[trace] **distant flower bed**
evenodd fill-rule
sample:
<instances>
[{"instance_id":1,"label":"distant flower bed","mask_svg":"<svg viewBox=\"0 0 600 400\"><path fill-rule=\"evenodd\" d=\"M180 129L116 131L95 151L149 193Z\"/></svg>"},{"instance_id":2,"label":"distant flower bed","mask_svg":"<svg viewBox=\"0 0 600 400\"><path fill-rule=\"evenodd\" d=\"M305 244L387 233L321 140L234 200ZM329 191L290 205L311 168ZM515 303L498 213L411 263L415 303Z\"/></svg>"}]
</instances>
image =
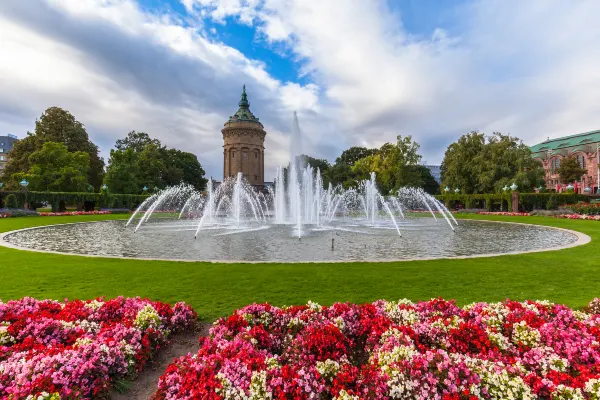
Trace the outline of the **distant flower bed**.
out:
<instances>
[{"instance_id":1,"label":"distant flower bed","mask_svg":"<svg viewBox=\"0 0 600 400\"><path fill-rule=\"evenodd\" d=\"M591 215L600 215L600 203L581 203L575 204L565 206L565 208L569 209L572 213L576 214Z\"/></svg>"},{"instance_id":2,"label":"distant flower bed","mask_svg":"<svg viewBox=\"0 0 600 400\"><path fill-rule=\"evenodd\" d=\"M481 212L477 212L477 214L482 215L492 215L511 216L530 216L530 213L526 212L495 212L479 211Z\"/></svg>"},{"instance_id":3,"label":"distant flower bed","mask_svg":"<svg viewBox=\"0 0 600 400\"><path fill-rule=\"evenodd\" d=\"M109 210L104 210L100 211L84 211L62 212L40 212L39 215L42 216L67 216L88 215L104 215L113 213Z\"/></svg>"},{"instance_id":4,"label":"distant flower bed","mask_svg":"<svg viewBox=\"0 0 600 400\"><path fill-rule=\"evenodd\" d=\"M178 358L160 379L155 399L328 399L343 400L366 399L600 399L600 315L574 311L564 306L542 301L530 302L477 303L460 308L452 301L435 299L415 304L405 300L394 302L378 301L372 304L358 305L337 303L330 307L322 307L314 303L284 308L256 304L240 309L228 318L217 321L211 330L210 337L202 339L199 353Z\"/></svg>"},{"instance_id":5,"label":"distant flower bed","mask_svg":"<svg viewBox=\"0 0 600 400\"><path fill-rule=\"evenodd\" d=\"M600 221L600 215L596 215L576 214L564 214L562 215L558 215L554 217L559 218L572 219L587 220L591 220Z\"/></svg>"},{"instance_id":6,"label":"distant flower bed","mask_svg":"<svg viewBox=\"0 0 600 400\"><path fill-rule=\"evenodd\" d=\"M39 213L35 211L26 210L22 209L0 209L0 218L22 217L33 216L39 216Z\"/></svg>"},{"instance_id":7,"label":"distant flower bed","mask_svg":"<svg viewBox=\"0 0 600 400\"><path fill-rule=\"evenodd\" d=\"M188 328L196 317L194 311L183 303L177 303L172 307L167 304L143 299L120 297L112 300L72 301L61 302L26 298L16 301L0 302L0 399L47 399L104 398L108 393L112 381L135 375L161 346L165 344L170 333Z\"/></svg>"}]
</instances>

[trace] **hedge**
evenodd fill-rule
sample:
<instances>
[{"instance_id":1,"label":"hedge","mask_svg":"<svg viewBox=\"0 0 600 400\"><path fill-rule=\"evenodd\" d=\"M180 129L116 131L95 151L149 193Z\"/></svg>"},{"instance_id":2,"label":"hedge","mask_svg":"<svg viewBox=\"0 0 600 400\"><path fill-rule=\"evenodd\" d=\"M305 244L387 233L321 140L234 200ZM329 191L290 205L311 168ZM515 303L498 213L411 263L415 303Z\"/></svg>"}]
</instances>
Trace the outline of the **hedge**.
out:
<instances>
[{"instance_id":1,"label":"hedge","mask_svg":"<svg viewBox=\"0 0 600 400\"><path fill-rule=\"evenodd\" d=\"M96 193L76 192L56 192L14 191L0 191L0 209L5 202L5 199L11 194L16 195L18 206L23 207L26 201L31 208L39 208L43 202L52 205L52 212L64 211L66 205L75 205L80 209L84 209L91 212L95 207L106 208L126 208L132 210L141 204L149 195L123 194Z\"/></svg>"},{"instance_id":2,"label":"hedge","mask_svg":"<svg viewBox=\"0 0 600 400\"><path fill-rule=\"evenodd\" d=\"M559 206L566 205L575 204L579 202L588 202L594 198L588 195L569 193L519 193L519 210L512 210L512 193L488 194L456 194L448 193L441 195L434 196L439 200L445 203L448 208L458 208L459 205L465 208L484 208L489 211L496 211L502 209L506 211L531 211L535 209L545 209L549 199L552 195L556 198Z\"/></svg>"}]
</instances>

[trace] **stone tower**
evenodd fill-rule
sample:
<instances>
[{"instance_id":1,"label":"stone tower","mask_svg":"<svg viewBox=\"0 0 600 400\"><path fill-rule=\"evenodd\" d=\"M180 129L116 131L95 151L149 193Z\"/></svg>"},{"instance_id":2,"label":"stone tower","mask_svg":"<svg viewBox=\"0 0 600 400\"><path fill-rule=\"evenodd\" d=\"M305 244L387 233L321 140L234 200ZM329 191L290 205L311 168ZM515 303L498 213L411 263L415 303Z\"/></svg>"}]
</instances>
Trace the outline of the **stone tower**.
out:
<instances>
[{"instance_id":1,"label":"stone tower","mask_svg":"<svg viewBox=\"0 0 600 400\"><path fill-rule=\"evenodd\" d=\"M251 185L260 186L264 186L264 141L266 133L263 126L250 110L244 85L238 111L227 120L222 131L224 143L224 178L232 177L236 176L238 172L242 172L245 178Z\"/></svg>"}]
</instances>

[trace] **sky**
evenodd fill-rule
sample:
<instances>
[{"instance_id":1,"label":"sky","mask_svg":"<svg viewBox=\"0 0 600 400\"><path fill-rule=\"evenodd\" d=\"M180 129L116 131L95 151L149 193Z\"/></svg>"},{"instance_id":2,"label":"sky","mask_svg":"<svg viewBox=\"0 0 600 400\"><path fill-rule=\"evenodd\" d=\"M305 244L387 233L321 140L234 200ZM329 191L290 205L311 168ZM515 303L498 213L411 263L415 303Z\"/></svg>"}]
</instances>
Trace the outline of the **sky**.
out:
<instances>
[{"instance_id":1,"label":"sky","mask_svg":"<svg viewBox=\"0 0 600 400\"><path fill-rule=\"evenodd\" d=\"M302 135L301 152L333 162L345 148L355 145L375 147L409 134L420 144L424 162L440 164L447 146L469 130L510 133L530 145L555 137L600 129L600 7L598 0L484 0L0 0L0 134L13 133L21 138L34 129L35 121L50 105L67 109L83 124L107 161L116 140L133 130L147 132L168 146L195 153L209 176L222 179L222 126L237 109L242 87L245 83L252 110L266 127L265 178L272 181L276 167L289 161L293 110L297 111Z\"/></svg>"}]
</instances>

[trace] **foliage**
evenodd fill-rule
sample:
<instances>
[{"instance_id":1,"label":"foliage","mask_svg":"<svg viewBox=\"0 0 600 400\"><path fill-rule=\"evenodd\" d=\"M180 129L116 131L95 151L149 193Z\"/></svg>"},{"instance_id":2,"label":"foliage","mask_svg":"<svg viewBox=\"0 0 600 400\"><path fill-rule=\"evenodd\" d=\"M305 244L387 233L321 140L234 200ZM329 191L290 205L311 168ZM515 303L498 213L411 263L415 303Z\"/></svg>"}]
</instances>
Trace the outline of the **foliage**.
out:
<instances>
[{"instance_id":1,"label":"foliage","mask_svg":"<svg viewBox=\"0 0 600 400\"><path fill-rule=\"evenodd\" d=\"M0 208L0 218L17 217L24 217L39 216L39 213L35 211L11 208L3 209Z\"/></svg>"},{"instance_id":2,"label":"foliage","mask_svg":"<svg viewBox=\"0 0 600 400\"><path fill-rule=\"evenodd\" d=\"M30 191L26 193L22 191L12 192L2 191L0 194L0 203L4 197L8 201L9 198L15 198L18 204L24 204L26 199L31 203L41 204L46 203L51 204L54 212L60 209L59 204L62 203L77 206L82 209L85 203L90 203L95 206L110 208L126 208L131 210L140 205L148 196L144 195L120 194L101 193L79 192L40 192Z\"/></svg>"},{"instance_id":3,"label":"foliage","mask_svg":"<svg viewBox=\"0 0 600 400\"><path fill-rule=\"evenodd\" d=\"M161 144L159 140L150 138L147 133L131 131L125 138L117 140L115 149L111 150L105 181L110 192L117 193L141 193L143 186L152 191L185 182L200 190L204 188L207 181L204 177L205 172L194 154L174 149L168 149Z\"/></svg>"},{"instance_id":4,"label":"foliage","mask_svg":"<svg viewBox=\"0 0 600 400\"><path fill-rule=\"evenodd\" d=\"M419 144L413 141L411 136L403 137L399 135L397 138L396 144L386 143L375 153L355 161L352 167L356 180L362 180L369 179L372 172L376 172L376 180L380 191L385 194L396 192L401 187L408 186L423 187L429 171L425 172L425 167L417 165L421 159L421 155L418 154Z\"/></svg>"},{"instance_id":5,"label":"foliage","mask_svg":"<svg viewBox=\"0 0 600 400\"><path fill-rule=\"evenodd\" d=\"M342 152L342 154L337 158L335 163L336 165L341 164L346 166L351 167L358 161L366 157L374 155L378 152L378 149L369 149L364 147L360 147L354 146Z\"/></svg>"},{"instance_id":6,"label":"foliage","mask_svg":"<svg viewBox=\"0 0 600 400\"><path fill-rule=\"evenodd\" d=\"M546 204L546 209L549 210L555 210L558 208L559 204L556 195L552 194L548 199L547 203Z\"/></svg>"},{"instance_id":7,"label":"foliage","mask_svg":"<svg viewBox=\"0 0 600 400\"><path fill-rule=\"evenodd\" d=\"M486 208L487 211L497 211L501 209L500 204L503 204L504 211L518 211L512 209L511 193L504 193L482 194L446 193L442 195L434 196L439 200L454 207L460 205L466 208ZM588 196L579 194L571 193L519 193L519 207L524 211L530 211L536 209L548 209L549 204L554 207L549 209L555 209L561 206L576 203L588 199ZM468 203L471 207L466 207Z\"/></svg>"},{"instance_id":8,"label":"foliage","mask_svg":"<svg viewBox=\"0 0 600 400\"><path fill-rule=\"evenodd\" d=\"M14 173L11 178L15 183L11 186L15 186L23 179L29 181L28 189L35 191L59 191L63 192L72 191L83 191L89 186L88 183L87 173L90 167L90 159L88 153L79 151L70 153L64 144L57 142L45 142L41 149L34 152L29 156L29 170L23 173Z\"/></svg>"},{"instance_id":9,"label":"foliage","mask_svg":"<svg viewBox=\"0 0 600 400\"><path fill-rule=\"evenodd\" d=\"M587 169L581 167L576 157L574 156L571 156L564 158L560 161L560 165L557 171L559 175L561 182L565 184L575 182L580 180L581 176L587 173Z\"/></svg>"},{"instance_id":10,"label":"foliage","mask_svg":"<svg viewBox=\"0 0 600 400\"><path fill-rule=\"evenodd\" d=\"M451 188L459 188L463 193L474 194L501 192L504 186L516 183L522 191L532 191L536 187L544 183L544 171L542 165L536 160L531 157L531 151L520 139L496 132L488 137L481 133L474 131L463 136L456 142L451 144L446 151L441 167L442 179L442 186L447 186Z\"/></svg>"},{"instance_id":11,"label":"foliage","mask_svg":"<svg viewBox=\"0 0 600 400\"><path fill-rule=\"evenodd\" d=\"M5 203L6 208L11 209L16 209L18 208L18 204L16 195L12 193L7 196L6 197Z\"/></svg>"},{"instance_id":12,"label":"foliage","mask_svg":"<svg viewBox=\"0 0 600 400\"><path fill-rule=\"evenodd\" d=\"M40 151L46 142L54 142L63 144L70 153L82 152L87 153L89 157L86 182L98 190L102 184L104 172L104 161L99 156L99 149L89 138L84 126L69 112L58 107L50 107L36 120L34 133L28 132L28 136L22 140L17 141L9 154L9 161L6 166L3 179L8 182L8 189L18 189L18 181L12 176L19 173L28 173L31 169L33 161L30 157L33 153Z\"/></svg>"},{"instance_id":13,"label":"foliage","mask_svg":"<svg viewBox=\"0 0 600 400\"><path fill-rule=\"evenodd\" d=\"M600 215L600 204L594 203L595 204L589 203L580 203L567 206L566 209L571 213L590 215Z\"/></svg>"}]
</instances>

